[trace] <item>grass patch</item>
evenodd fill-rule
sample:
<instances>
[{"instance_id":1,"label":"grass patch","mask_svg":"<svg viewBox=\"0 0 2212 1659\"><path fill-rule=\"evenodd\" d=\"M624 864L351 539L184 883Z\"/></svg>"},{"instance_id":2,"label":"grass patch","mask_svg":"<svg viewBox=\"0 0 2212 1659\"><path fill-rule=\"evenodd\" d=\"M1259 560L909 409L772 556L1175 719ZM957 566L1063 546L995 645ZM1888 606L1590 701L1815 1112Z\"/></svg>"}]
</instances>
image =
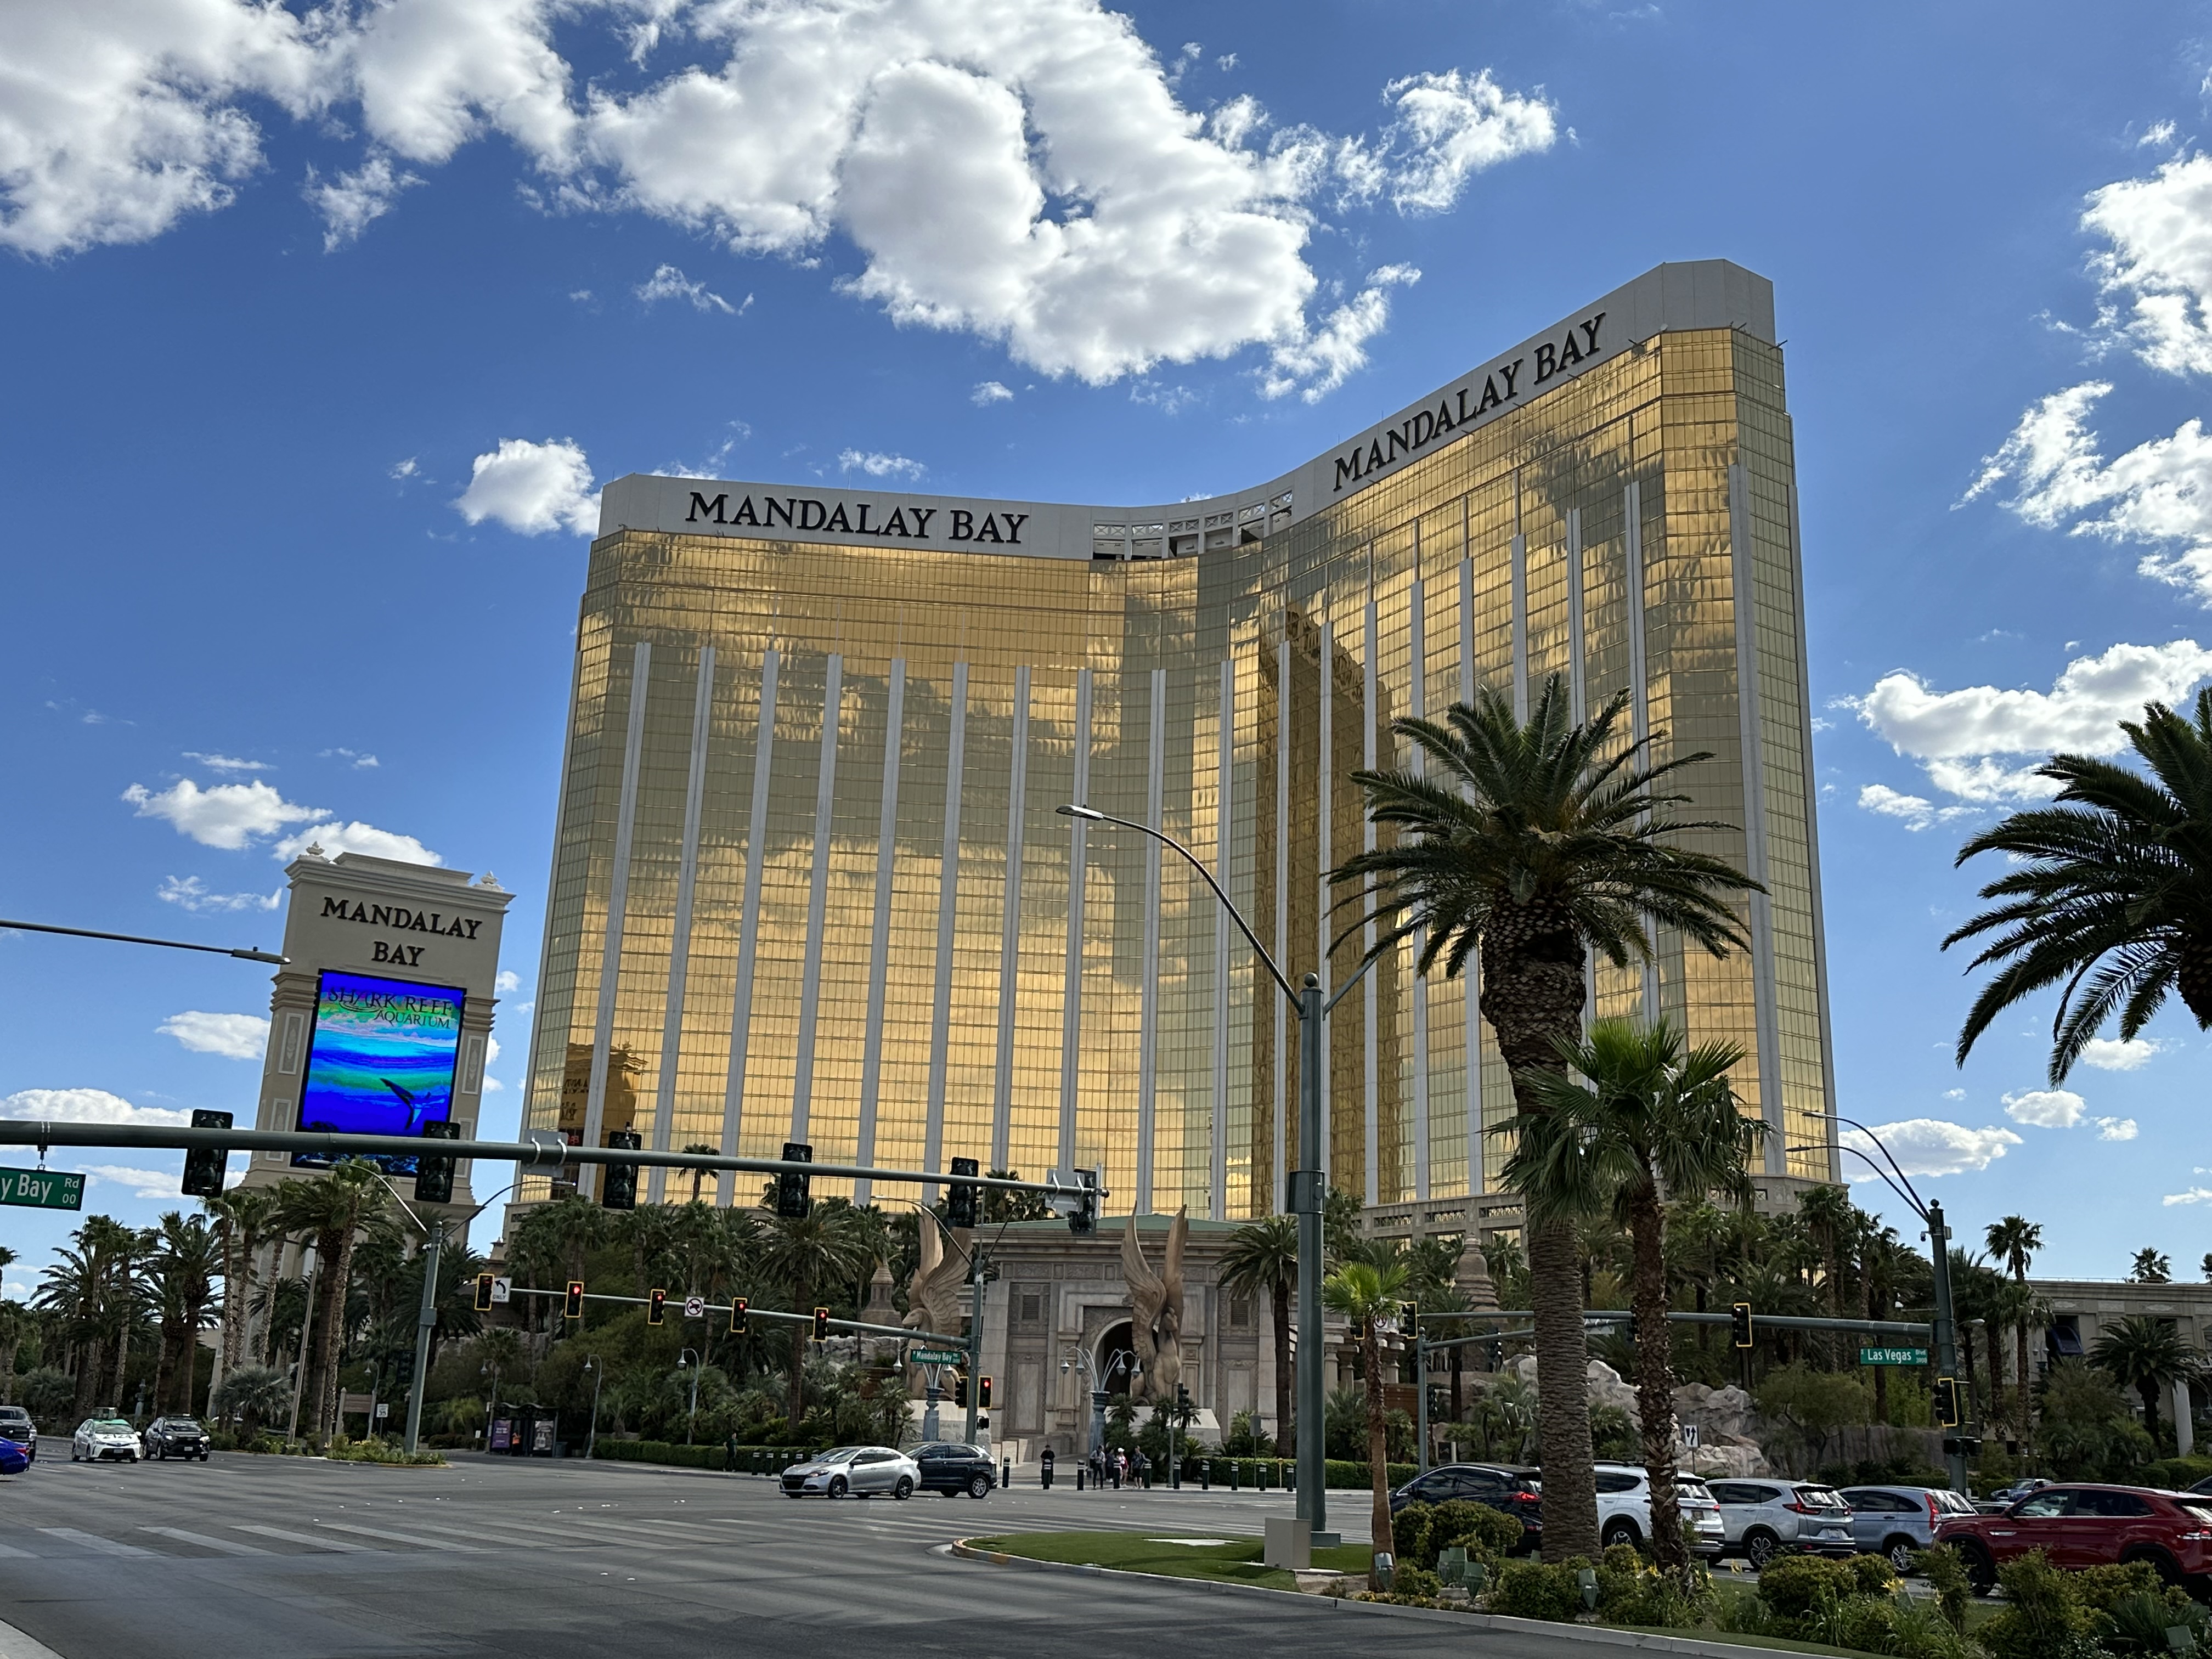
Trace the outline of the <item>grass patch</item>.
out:
<instances>
[{"instance_id":1,"label":"grass patch","mask_svg":"<svg viewBox=\"0 0 2212 1659\"><path fill-rule=\"evenodd\" d=\"M1207 1579L1285 1589L1297 1588L1293 1573L1262 1565L1263 1540L1250 1537L1218 1544L1194 1545L1158 1541L1161 1536L1206 1536L1203 1528L1183 1533L1164 1532L1156 1537L1129 1531L1039 1533L971 1540L977 1547L1025 1559L1101 1567L1169 1577ZM1313 1552L1314 1568L1364 1576L1371 1562L1371 1549L1366 1545L1347 1545Z\"/></svg>"}]
</instances>

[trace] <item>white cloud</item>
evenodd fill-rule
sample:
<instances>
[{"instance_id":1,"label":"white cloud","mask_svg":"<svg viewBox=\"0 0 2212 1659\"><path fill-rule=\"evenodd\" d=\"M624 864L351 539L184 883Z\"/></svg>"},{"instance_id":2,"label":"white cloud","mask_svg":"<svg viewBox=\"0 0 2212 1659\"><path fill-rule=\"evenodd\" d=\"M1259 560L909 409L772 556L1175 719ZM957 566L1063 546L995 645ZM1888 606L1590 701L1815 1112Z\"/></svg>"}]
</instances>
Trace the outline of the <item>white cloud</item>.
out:
<instances>
[{"instance_id":1,"label":"white cloud","mask_svg":"<svg viewBox=\"0 0 2212 1659\"><path fill-rule=\"evenodd\" d=\"M674 264L664 264L658 267L650 280L635 289L635 296L649 307L661 301L673 299L684 301L698 310L736 315L752 302L750 294L741 305L734 307L720 295L708 289L704 283L687 278L683 271Z\"/></svg>"},{"instance_id":2,"label":"white cloud","mask_svg":"<svg viewBox=\"0 0 2212 1659\"><path fill-rule=\"evenodd\" d=\"M373 221L390 211L400 192L424 182L418 175L395 168L389 155L373 155L362 167L325 182L311 170L304 194L325 223L325 252L331 252L356 240Z\"/></svg>"},{"instance_id":3,"label":"white cloud","mask_svg":"<svg viewBox=\"0 0 2212 1659\"><path fill-rule=\"evenodd\" d=\"M2099 1117L2093 1120L2100 1130L2099 1139L2108 1141L2126 1141L2135 1139L2139 1133L2136 1121L2130 1118Z\"/></svg>"},{"instance_id":4,"label":"white cloud","mask_svg":"<svg viewBox=\"0 0 2212 1659\"><path fill-rule=\"evenodd\" d=\"M131 1188L134 1197L152 1200L179 1197L181 1177L180 1170L156 1171L127 1166L104 1164L87 1164L84 1171L95 1181Z\"/></svg>"},{"instance_id":5,"label":"white cloud","mask_svg":"<svg viewBox=\"0 0 2212 1659\"><path fill-rule=\"evenodd\" d=\"M1556 137L1555 112L1548 101L1501 89L1486 69L1471 76L1455 70L1442 74L1422 74L1391 82L1383 99L1398 112L1390 136L1401 151L1391 183L1392 203L1402 212L1438 213L1455 204L1470 175L1520 155L1549 149Z\"/></svg>"},{"instance_id":6,"label":"white cloud","mask_svg":"<svg viewBox=\"0 0 2212 1659\"><path fill-rule=\"evenodd\" d=\"M2158 1042L2140 1037L2128 1040L2093 1038L2086 1044L2081 1057L2084 1062L2100 1070L2130 1072L2143 1067L2165 1045Z\"/></svg>"},{"instance_id":7,"label":"white cloud","mask_svg":"<svg viewBox=\"0 0 2212 1659\"><path fill-rule=\"evenodd\" d=\"M2212 605L2212 441L2197 418L2185 422L2170 437L2147 441L2108 463L2102 459L2097 434L2087 427L2090 410L2112 388L2109 382L2093 381L2051 394L2025 411L2008 441L1990 456L1961 501L1971 501L2011 478L2018 492L2003 505L2033 525L2148 547L2137 563L2141 574L2190 591Z\"/></svg>"},{"instance_id":8,"label":"white cloud","mask_svg":"<svg viewBox=\"0 0 2212 1659\"><path fill-rule=\"evenodd\" d=\"M272 769L270 763L198 751L185 751L186 758L196 760L218 773L245 772L248 773Z\"/></svg>"},{"instance_id":9,"label":"white cloud","mask_svg":"<svg viewBox=\"0 0 2212 1659\"><path fill-rule=\"evenodd\" d=\"M501 1046L495 1037L487 1037L486 1072L483 1079L483 1089L485 1092L504 1091L506 1085L490 1074L489 1067L497 1062L501 1054Z\"/></svg>"},{"instance_id":10,"label":"white cloud","mask_svg":"<svg viewBox=\"0 0 2212 1659\"><path fill-rule=\"evenodd\" d=\"M2178 127L2174 121L2168 119L2158 122L2148 128L2136 142L2139 148L2159 148L2172 143L2178 135Z\"/></svg>"},{"instance_id":11,"label":"white cloud","mask_svg":"<svg viewBox=\"0 0 2212 1659\"><path fill-rule=\"evenodd\" d=\"M276 832L286 824L323 818L328 811L287 802L275 788L260 781L217 785L203 791L188 777L157 794L135 783L121 797L137 808L137 816L167 819L181 833L206 846L230 851L244 848L252 837Z\"/></svg>"},{"instance_id":12,"label":"white cloud","mask_svg":"<svg viewBox=\"0 0 2212 1659\"><path fill-rule=\"evenodd\" d=\"M867 452L848 448L842 451L838 458L841 470L848 472L857 470L876 477L896 477L919 481L927 471L923 464L899 454Z\"/></svg>"},{"instance_id":13,"label":"white cloud","mask_svg":"<svg viewBox=\"0 0 2212 1659\"><path fill-rule=\"evenodd\" d=\"M2010 1146L2023 1144L2021 1137L2010 1130L1992 1127L1974 1129L1945 1121L1919 1118L1875 1126L1876 1131L1906 1175L1936 1176L1984 1170ZM1845 1129L1838 1139L1878 1161L1882 1155L1871 1139L1859 1131ZM1851 1177L1856 1180L1875 1179L1871 1170L1863 1168Z\"/></svg>"},{"instance_id":14,"label":"white cloud","mask_svg":"<svg viewBox=\"0 0 2212 1659\"><path fill-rule=\"evenodd\" d=\"M2006 1114L2015 1121L2038 1127L2063 1129L2075 1127L2083 1115L2087 1103L2080 1095L2066 1090L2029 1091L2002 1097Z\"/></svg>"},{"instance_id":15,"label":"white cloud","mask_svg":"<svg viewBox=\"0 0 2212 1659\"><path fill-rule=\"evenodd\" d=\"M190 1111L136 1105L106 1091L88 1088L27 1089L0 1098L0 1117L73 1123L101 1123L168 1127L190 1126Z\"/></svg>"},{"instance_id":16,"label":"white cloud","mask_svg":"<svg viewBox=\"0 0 2212 1659\"><path fill-rule=\"evenodd\" d=\"M416 837L381 830L362 822L325 822L276 842L272 850L278 860L289 863L312 844L319 846L325 856L332 859L347 852L403 861L435 866L443 865L442 857L425 848Z\"/></svg>"},{"instance_id":17,"label":"white cloud","mask_svg":"<svg viewBox=\"0 0 2212 1659\"><path fill-rule=\"evenodd\" d=\"M1317 331L1301 331L1272 349L1268 368L1261 374L1261 395L1273 399L1297 389L1304 402L1317 403L1366 362L1365 343L1387 325L1389 308L1389 288L1418 283L1421 271L1407 264L1389 264L1370 272L1366 284L1354 298L1329 314Z\"/></svg>"},{"instance_id":18,"label":"white cloud","mask_svg":"<svg viewBox=\"0 0 2212 1659\"><path fill-rule=\"evenodd\" d=\"M1861 809L1900 820L1911 830L1919 831L1939 821L1948 821L1966 809L1954 807L1937 809L1929 799L1897 791L1885 785L1870 784L1862 787L1856 800Z\"/></svg>"},{"instance_id":19,"label":"white cloud","mask_svg":"<svg viewBox=\"0 0 2212 1659\"><path fill-rule=\"evenodd\" d=\"M1939 693L1914 674L1900 671L1883 677L1865 696L1844 701L1899 753L1922 761L1932 783L1960 799L1978 804L2050 798L2059 786L2027 768L2007 767L1994 756L2043 755L2057 750L2097 755L2116 754L2127 744L2118 722L2140 717L2147 702L2176 704L2212 672L2212 653L2184 638L2163 646L2114 645L2099 655L2070 661L2049 691L1979 686ZM1861 805L1910 819L1914 811L1897 803L1925 801L1874 785L1862 792Z\"/></svg>"},{"instance_id":20,"label":"white cloud","mask_svg":"<svg viewBox=\"0 0 2212 1659\"><path fill-rule=\"evenodd\" d=\"M2109 301L2130 313L2124 328L2145 362L2175 374L2212 374L2212 238L2205 231L2212 221L2212 155L2187 155L2172 157L2149 177L2118 181L2090 193L2083 228L2103 234L2111 245L2093 261ZM2145 142L2170 142L2174 131L2170 122L2146 135Z\"/></svg>"},{"instance_id":21,"label":"white cloud","mask_svg":"<svg viewBox=\"0 0 2212 1659\"><path fill-rule=\"evenodd\" d=\"M985 380L976 384L970 396L970 402L980 407L1012 399L1016 393L998 380Z\"/></svg>"},{"instance_id":22,"label":"white cloud","mask_svg":"<svg viewBox=\"0 0 2212 1659\"><path fill-rule=\"evenodd\" d=\"M348 748L339 747L320 751L319 757L337 757L347 760L355 769L371 769L378 768L380 763L375 754L353 750Z\"/></svg>"},{"instance_id":23,"label":"white cloud","mask_svg":"<svg viewBox=\"0 0 2212 1659\"><path fill-rule=\"evenodd\" d=\"M598 498L585 452L571 440L561 439L538 443L521 439L505 439L493 451L475 457L470 486L453 504L471 526L490 518L521 533L535 535L564 528L581 536L595 533L598 521Z\"/></svg>"},{"instance_id":24,"label":"white cloud","mask_svg":"<svg viewBox=\"0 0 2212 1659\"><path fill-rule=\"evenodd\" d=\"M419 471L418 458L409 457L393 465L388 471L388 476L395 480L404 480L416 475Z\"/></svg>"},{"instance_id":25,"label":"white cloud","mask_svg":"<svg viewBox=\"0 0 2212 1659\"><path fill-rule=\"evenodd\" d=\"M160 1034L173 1036L185 1049L240 1060L258 1060L263 1057L270 1023L267 1018L249 1013L222 1013L188 1011L174 1014L156 1029Z\"/></svg>"},{"instance_id":26,"label":"white cloud","mask_svg":"<svg viewBox=\"0 0 2212 1659\"><path fill-rule=\"evenodd\" d=\"M265 896L255 893L220 894L210 891L199 877L178 878L165 877L156 897L194 913L235 912L252 909L275 910L283 901L282 887Z\"/></svg>"},{"instance_id":27,"label":"white cloud","mask_svg":"<svg viewBox=\"0 0 2212 1659\"><path fill-rule=\"evenodd\" d=\"M2195 1187L2182 1193L2167 1194L2161 1199L2164 1206L2191 1205L2212 1202L2212 1188Z\"/></svg>"},{"instance_id":28,"label":"white cloud","mask_svg":"<svg viewBox=\"0 0 2212 1659\"><path fill-rule=\"evenodd\" d=\"M495 975L495 989L501 994L509 993L519 989L520 982L520 976L512 970L501 969Z\"/></svg>"}]
</instances>

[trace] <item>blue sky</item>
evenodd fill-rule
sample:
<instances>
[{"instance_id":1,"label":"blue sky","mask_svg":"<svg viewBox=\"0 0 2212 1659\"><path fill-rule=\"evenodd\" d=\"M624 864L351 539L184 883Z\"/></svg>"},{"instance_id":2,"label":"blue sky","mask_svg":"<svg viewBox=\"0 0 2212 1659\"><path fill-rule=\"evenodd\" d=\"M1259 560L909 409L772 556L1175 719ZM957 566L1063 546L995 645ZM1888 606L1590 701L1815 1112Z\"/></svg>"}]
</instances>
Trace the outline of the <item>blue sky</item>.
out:
<instances>
[{"instance_id":1,"label":"blue sky","mask_svg":"<svg viewBox=\"0 0 2212 1659\"><path fill-rule=\"evenodd\" d=\"M1975 878L1949 867L1960 838L2036 787L2026 770L2053 746L2112 750L2118 718L2212 677L2212 445L2197 427L2212 367L2212 195L2205 6L1875 5L1844 9L1547 3L1182 5L832 0L392 1L314 13L222 0L0 8L0 307L12 321L0 467L9 506L1 736L16 807L0 817L0 914L125 931L273 946L283 852L299 842L427 852L516 889L490 1133L513 1131L570 657L593 484L631 471L906 480L942 492L1132 503L1217 492L1273 475L1661 259L1727 256L1774 280L1797 428L1838 1074L1845 1111L1899 1132L1964 1230L2014 1212L2045 1224L2041 1272L2117 1277L2139 1245L2169 1250L2185 1278L2212 1242L2212 1141L2200 1129L2205 1039L2179 1014L2047 1091L2044 1007L2002 1021L1962 1072L1949 1054L1970 988L1936 942L1970 909ZM248 963L18 934L0 938L0 1110L252 1112L265 981ZM93 1155L88 1205L143 1223L173 1203L175 1158ZM18 1295L66 1221L0 1215Z\"/></svg>"}]
</instances>

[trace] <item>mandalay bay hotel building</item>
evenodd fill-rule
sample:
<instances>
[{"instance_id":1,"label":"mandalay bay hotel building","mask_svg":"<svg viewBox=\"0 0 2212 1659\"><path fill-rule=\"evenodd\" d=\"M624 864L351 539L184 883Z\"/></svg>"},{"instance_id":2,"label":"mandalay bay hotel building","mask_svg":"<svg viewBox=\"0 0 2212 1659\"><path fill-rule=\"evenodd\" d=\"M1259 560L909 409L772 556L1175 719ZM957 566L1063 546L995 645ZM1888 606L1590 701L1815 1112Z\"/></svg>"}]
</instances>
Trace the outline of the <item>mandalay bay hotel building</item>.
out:
<instances>
[{"instance_id":1,"label":"mandalay bay hotel building","mask_svg":"<svg viewBox=\"0 0 2212 1659\"><path fill-rule=\"evenodd\" d=\"M817 1160L939 1169L960 1154L1025 1174L1103 1165L1110 1213L1164 1211L1234 1220L1279 1208L1297 1142L1295 1027L1280 993L1195 873L1146 836L1056 814L1069 801L1160 827L1205 860L1288 972L1340 984L1358 964L1357 938L1330 957L1328 868L1372 842L1352 770L1410 763L1390 724L1499 686L1522 706L1555 674L1584 711L1626 688L1636 733L1716 757L1687 774L1693 816L1732 826L1696 838L1768 887L1742 908L1752 951L1719 961L1663 935L1650 969L1595 969L1595 1010L1656 1016L1745 1048L1738 1092L1768 1121L1768 1186L1836 1178L1792 440L1768 281L1713 260L1660 265L1281 477L1206 501L1111 508L630 475L607 486L583 597L526 1119L586 1145L631 1128L647 1147L775 1156L785 1140L811 1142ZM1331 1181L1401 1223L1513 1226L1518 1206L1498 1188L1510 1079L1467 981L1415 976L1407 950L1372 970L1332 1017L1325 1142ZM722 1176L719 1201L756 1201L757 1181Z\"/></svg>"}]
</instances>

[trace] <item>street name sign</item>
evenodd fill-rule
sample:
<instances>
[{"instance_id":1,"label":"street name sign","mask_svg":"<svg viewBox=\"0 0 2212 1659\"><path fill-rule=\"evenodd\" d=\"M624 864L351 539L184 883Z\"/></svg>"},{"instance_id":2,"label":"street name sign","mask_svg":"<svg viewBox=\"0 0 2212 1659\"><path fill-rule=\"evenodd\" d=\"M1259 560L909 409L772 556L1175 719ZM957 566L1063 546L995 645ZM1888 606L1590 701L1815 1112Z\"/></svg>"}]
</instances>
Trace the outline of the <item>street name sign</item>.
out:
<instances>
[{"instance_id":1,"label":"street name sign","mask_svg":"<svg viewBox=\"0 0 2212 1659\"><path fill-rule=\"evenodd\" d=\"M964 1351L933 1349L916 1349L908 1353L910 1362L926 1364L960 1364L966 1362L968 1356Z\"/></svg>"},{"instance_id":2,"label":"street name sign","mask_svg":"<svg viewBox=\"0 0 2212 1659\"><path fill-rule=\"evenodd\" d=\"M1911 1347L1863 1347L1860 1352L1860 1363L1863 1365L1919 1366L1928 1364L1928 1353L1925 1348Z\"/></svg>"},{"instance_id":3,"label":"street name sign","mask_svg":"<svg viewBox=\"0 0 2212 1659\"><path fill-rule=\"evenodd\" d=\"M81 1210L85 1177L82 1174L0 1168L0 1205L76 1211Z\"/></svg>"}]
</instances>

